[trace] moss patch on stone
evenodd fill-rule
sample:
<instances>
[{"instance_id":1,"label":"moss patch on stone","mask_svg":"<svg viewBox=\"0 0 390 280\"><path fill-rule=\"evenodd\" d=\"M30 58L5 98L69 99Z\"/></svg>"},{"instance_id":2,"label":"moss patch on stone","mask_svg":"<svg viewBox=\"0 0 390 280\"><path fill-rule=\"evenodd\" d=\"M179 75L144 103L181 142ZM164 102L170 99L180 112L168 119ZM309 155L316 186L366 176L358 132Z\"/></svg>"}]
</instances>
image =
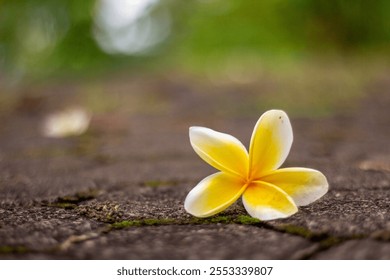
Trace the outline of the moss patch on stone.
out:
<instances>
[{"instance_id":1,"label":"moss patch on stone","mask_svg":"<svg viewBox=\"0 0 390 280\"><path fill-rule=\"evenodd\" d=\"M260 224L262 222L259 219L251 217L252 216L245 215L241 215L236 218L235 217L235 222L239 224L250 225Z\"/></svg>"},{"instance_id":2,"label":"moss patch on stone","mask_svg":"<svg viewBox=\"0 0 390 280\"><path fill-rule=\"evenodd\" d=\"M69 210L74 209L77 207L77 204L64 202L60 203L61 202L53 202L55 203L51 203L47 204L48 206L53 207L61 208Z\"/></svg>"},{"instance_id":3,"label":"moss patch on stone","mask_svg":"<svg viewBox=\"0 0 390 280\"><path fill-rule=\"evenodd\" d=\"M235 224L252 225L261 224L261 220L245 215L240 215L236 217L234 216L228 216L219 215L209 218L195 218L197 217L192 218L189 222L185 222L183 223L192 224L213 224L217 223L228 224Z\"/></svg>"},{"instance_id":4,"label":"moss patch on stone","mask_svg":"<svg viewBox=\"0 0 390 280\"><path fill-rule=\"evenodd\" d=\"M175 221L172 219L145 219L141 220L126 220L119 222L115 222L109 226L113 229L122 229L132 227L147 226L151 226L166 225L175 224Z\"/></svg>"},{"instance_id":5,"label":"moss patch on stone","mask_svg":"<svg viewBox=\"0 0 390 280\"><path fill-rule=\"evenodd\" d=\"M261 223L258 219L243 215L237 217L231 216L218 215L213 217L207 218L200 218L194 217L188 221L188 219L178 220L166 218L167 219L146 219L126 220L114 222L109 226L113 229L121 229L131 227L147 226L168 225L194 225L217 224L234 224L253 225Z\"/></svg>"},{"instance_id":6,"label":"moss patch on stone","mask_svg":"<svg viewBox=\"0 0 390 280\"><path fill-rule=\"evenodd\" d=\"M24 246L0 246L0 254L12 254L10 253L20 254L29 252L30 250Z\"/></svg>"}]
</instances>

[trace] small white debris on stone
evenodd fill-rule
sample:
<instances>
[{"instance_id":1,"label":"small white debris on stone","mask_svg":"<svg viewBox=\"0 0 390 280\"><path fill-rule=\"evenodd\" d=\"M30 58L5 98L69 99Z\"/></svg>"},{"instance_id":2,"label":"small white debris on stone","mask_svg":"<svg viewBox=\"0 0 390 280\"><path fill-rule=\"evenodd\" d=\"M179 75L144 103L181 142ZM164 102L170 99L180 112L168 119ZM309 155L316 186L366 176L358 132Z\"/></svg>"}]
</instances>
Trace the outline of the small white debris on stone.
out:
<instances>
[{"instance_id":1,"label":"small white debris on stone","mask_svg":"<svg viewBox=\"0 0 390 280\"><path fill-rule=\"evenodd\" d=\"M49 137L56 138L60 138L79 135L83 134L88 128L91 120L91 116L85 109L81 108L69 108L62 111L59 111L49 115L46 117L43 123L43 129L42 131L44 136Z\"/></svg>"}]
</instances>

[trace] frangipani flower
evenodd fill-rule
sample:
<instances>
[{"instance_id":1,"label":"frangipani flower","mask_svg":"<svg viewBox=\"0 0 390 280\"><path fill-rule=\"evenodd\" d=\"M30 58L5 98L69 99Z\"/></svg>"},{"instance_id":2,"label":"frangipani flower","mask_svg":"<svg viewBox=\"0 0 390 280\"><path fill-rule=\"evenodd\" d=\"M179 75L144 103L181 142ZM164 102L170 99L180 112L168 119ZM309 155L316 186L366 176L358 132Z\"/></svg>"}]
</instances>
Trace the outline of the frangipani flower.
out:
<instances>
[{"instance_id":1,"label":"frangipani flower","mask_svg":"<svg viewBox=\"0 0 390 280\"><path fill-rule=\"evenodd\" d=\"M81 135L88 129L91 118L91 115L85 110L81 108L69 108L62 111L56 112L47 116L44 121L43 126L43 135L47 137L60 138L71 136Z\"/></svg>"},{"instance_id":2,"label":"frangipani flower","mask_svg":"<svg viewBox=\"0 0 390 280\"><path fill-rule=\"evenodd\" d=\"M209 217L226 209L241 196L245 208L250 215L261 220L269 220L291 216L298 211L297 206L307 205L323 196L328 191L328 184L325 176L317 170L299 167L278 169L284 162L290 150L293 140L292 128L287 114L280 110L269 110L262 115L255 126L250 142L249 153L241 142L233 136L202 127L191 127L189 132L191 144L197 154L205 161L220 171L205 178L187 195L184 205L186 212L198 217Z\"/></svg>"}]
</instances>

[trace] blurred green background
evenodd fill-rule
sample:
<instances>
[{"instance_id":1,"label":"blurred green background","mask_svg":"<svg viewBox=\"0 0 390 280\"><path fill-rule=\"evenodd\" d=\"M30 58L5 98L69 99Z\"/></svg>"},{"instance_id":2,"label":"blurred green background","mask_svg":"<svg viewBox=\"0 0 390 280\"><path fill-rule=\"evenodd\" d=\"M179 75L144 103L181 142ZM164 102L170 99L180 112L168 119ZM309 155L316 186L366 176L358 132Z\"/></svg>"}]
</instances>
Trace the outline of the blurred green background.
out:
<instances>
[{"instance_id":1,"label":"blurred green background","mask_svg":"<svg viewBox=\"0 0 390 280\"><path fill-rule=\"evenodd\" d=\"M171 80L185 79L186 83L204 85L203 90L234 88L238 91L250 88L254 92L262 92L261 98L262 108L272 106L287 107L296 113L311 107L314 112L325 114L339 106L341 111L346 109L355 97L364 94L366 86L380 77L387 71L390 51L390 0L369 1L361 0L271 0L267 1L245 0L107 0L0 0L0 94L28 86L62 80L83 82L89 79L97 81L103 77L119 75L124 79L141 74Z\"/></svg>"}]
</instances>

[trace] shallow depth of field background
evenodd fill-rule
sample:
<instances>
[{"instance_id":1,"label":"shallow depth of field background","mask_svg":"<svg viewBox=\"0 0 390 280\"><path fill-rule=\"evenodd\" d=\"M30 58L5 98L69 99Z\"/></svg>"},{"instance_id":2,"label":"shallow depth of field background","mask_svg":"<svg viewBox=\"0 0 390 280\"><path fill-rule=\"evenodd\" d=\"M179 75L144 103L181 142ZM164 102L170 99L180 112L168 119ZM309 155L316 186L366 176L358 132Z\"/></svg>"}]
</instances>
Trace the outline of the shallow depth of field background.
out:
<instances>
[{"instance_id":1,"label":"shallow depth of field background","mask_svg":"<svg viewBox=\"0 0 390 280\"><path fill-rule=\"evenodd\" d=\"M388 68L390 49L390 2L386 0L370 1L359 0L355 1L302 0L294 1L208 0L87 0L83 1L71 0L0 1L0 114L12 111L19 106L21 99L34 102L44 95L71 92L78 97L76 103L86 107L94 113L107 113L121 109L146 113L156 110L169 111L169 98L161 92L170 92L166 88L157 93L159 86L148 89L149 84L174 85L171 91L181 91L180 97L185 98L184 86L201 95L226 94L231 103L217 105L213 113L235 115L258 115L264 110L275 107L288 110L290 114L309 117L324 116L334 113L347 113L366 92L367 86L381 79ZM144 92L150 96L141 102L133 100L134 91ZM245 112L236 112L234 101L248 103ZM130 84L139 88L128 89L119 85ZM56 85L55 90L51 90L51 85Z\"/></svg>"}]
</instances>

